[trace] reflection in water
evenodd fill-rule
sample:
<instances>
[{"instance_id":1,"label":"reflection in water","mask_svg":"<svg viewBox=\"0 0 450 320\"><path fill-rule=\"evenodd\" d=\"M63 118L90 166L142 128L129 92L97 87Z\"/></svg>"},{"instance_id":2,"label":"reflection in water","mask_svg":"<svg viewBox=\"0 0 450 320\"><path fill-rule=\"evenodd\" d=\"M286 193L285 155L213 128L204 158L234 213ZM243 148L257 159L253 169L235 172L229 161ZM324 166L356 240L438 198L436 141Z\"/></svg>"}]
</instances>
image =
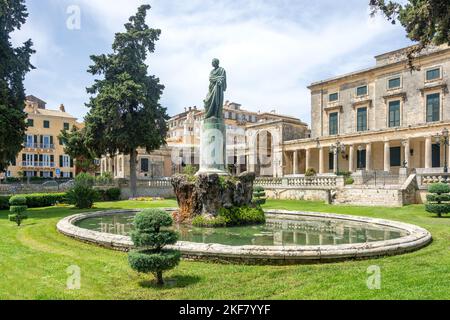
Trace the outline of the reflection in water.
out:
<instances>
[{"instance_id":1,"label":"reflection in water","mask_svg":"<svg viewBox=\"0 0 450 320\"><path fill-rule=\"evenodd\" d=\"M282 245L286 246L299 245L333 245L370 242L394 239L406 236L404 232L394 228L382 227L376 225L332 219L304 217L300 220L268 220L266 225L210 229L212 228L198 228L186 225L178 225L173 228L180 234L180 240L185 241L203 243L216 243L228 245ZM90 218L78 222L77 226L86 229L115 234L128 235L132 229L134 213Z\"/></svg>"}]
</instances>

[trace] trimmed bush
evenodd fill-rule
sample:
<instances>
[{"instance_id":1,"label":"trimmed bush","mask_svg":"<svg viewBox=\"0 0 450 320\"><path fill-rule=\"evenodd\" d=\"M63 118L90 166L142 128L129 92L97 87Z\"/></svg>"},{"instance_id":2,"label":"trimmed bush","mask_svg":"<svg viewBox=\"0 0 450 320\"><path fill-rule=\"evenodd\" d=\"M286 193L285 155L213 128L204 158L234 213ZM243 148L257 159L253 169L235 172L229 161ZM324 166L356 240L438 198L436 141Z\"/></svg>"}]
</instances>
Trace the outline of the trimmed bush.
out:
<instances>
[{"instance_id":1,"label":"trimmed bush","mask_svg":"<svg viewBox=\"0 0 450 320\"><path fill-rule=\"evenodd\" d=\"M440 218L444 214L448 214L450 211L450 189L449 185L441 183L430 185L429 190L430 194L427 195L427 199L428 203L424 206L427 212L437 214Z\"/></svg>"},{"instance_id":2,"label":"trimmed bush","mask_svg":"<svg viewBox=\"0 0 450 320\"><path fill-rule=\"evenodd\" d=\"M264 188L260 186L257 186L253 188L253 203L257 205L258 206L264 205L266 202L266 195L265 190Z\"/></svg>"},{"instance_id":3,"label":"trimmed bush","mask_svg":"<svg viewBox=\"0 0 450 320\"><path fill-rule=\"evenodd\" d=\"M9 202L10 196L0 196L0 210L8 209L9 207Z\"/></svg>"},{"instance_id":4,"label":"trimmed bush","mask_svg":"<svg viewBox=\"0 0 450 320\"><path fill-rule=\"evenodd\" d=\"M120 188L109 188L111 189L107 189L106 192L105 191L107 201L116 201L120 200L121 192Z\"/></svg>"},{"instance_id":5,"label":"trimmed bush","mask_svg":"<svg viewBox=\"0 0 450 320\"><path fill-rule=\"evenodd\" d=\"M253 207L243 206L245 207L233 207L229 209L222 208L219 212L218 216L216 217L198 216L193 219L192 224L197 227L209 227L213 228L218 227L229 227L233 226L254 225L261 224L265 223L265 213L259 206Z\"/></svg>"},{"instance_id":6,"label":"trimmed bush","mask_svg":"<svg viewBox=\"0 0 450 320\"><path fill-rule=\"evenodd\" d=\"M19 196L26 198L26 205L30 208L39 208L53 206L58 203L65 203L67 200L67 193L43 193L41 194L24 194ZM0 196L0 210L5 209L9 209L9 200L12 196Z\"/></svg>"},{"instance_id":7,"label":"trimmed bush","mask_svg":"<svg viewBox=\"0 0 450 320\"><path fill-rule=\"evenodd\" d=\"M450 187L448 184L440 183L435 183L437 184L433 184L428 188L429 193L435 194L439 194L450 193Z\"/></svg>"},{"instance_id":8,"label":"trimmed bush","mask_svg":"<svg viewBox=\"0 0 450 320\"><path fill-rule=\"evenodd\" d=\"M11 214L8 217L10 221L14 222L19 226L21 225L22 221L28 218L26 214L25 213L27 209L28 208L26 204L27 202L26 198L22 196L14 196L9 199L10 209Z\"/></svg>"},{"instance_id":9,"label":"trimmed bush","mask_svg":"<svg viewBox=\"0 0 450 320\"><path fill-rule=\"evenodd\" d=\"M27 199L27 204L29 208L39 208L44 207L53 206L58 203L64 203L66 200L67 194L65 193L50 193L46 194L28 194L23 196Z\"/></svg>"},{"instance_id":10,"label":"trimmed bush","mask_svg":"<svg viewBox=\"0 0 450 320\"><path fill-rule=\"evenodd\" d=\"M179 251L175 250L166 250L162 248L167 245L171 245L176 243L178 239L178 235L175 231L167 229L172 226L173 220L170 214L160 209L147 209L137 214L134 220L134 230L131 234L132 241L138 249L130 252L128 258L131 268L141 273L153 273L159 286L164 284L163 276L163 272L171 269L178 265L180 260L181 255Z\"/></svg>"},{"instance_id":11,"label":"trimmed bush","mask_svg":"<svg viewBox=\"0 0 450 320\"><path fill-rule=\"evenodd\" d=\"M74 205L77 209L87 209L92 208L94 203L99 197L97 190L93 189L94 181L94 177L86 173L80 173L75 179L74 186L69 190L67 194L67 198L69 203Z\"/></svg>"},{"instance_id":12,"label":"trimmed bush","mask_svg":"<svg viewBox=\"0 0 450 320\"><path fill-rule=\"evenodd\" d=\"M345 185L353 185L354 183L354 179L351 177L346 177L344 181Z\"/></svg>"}]
</instances>

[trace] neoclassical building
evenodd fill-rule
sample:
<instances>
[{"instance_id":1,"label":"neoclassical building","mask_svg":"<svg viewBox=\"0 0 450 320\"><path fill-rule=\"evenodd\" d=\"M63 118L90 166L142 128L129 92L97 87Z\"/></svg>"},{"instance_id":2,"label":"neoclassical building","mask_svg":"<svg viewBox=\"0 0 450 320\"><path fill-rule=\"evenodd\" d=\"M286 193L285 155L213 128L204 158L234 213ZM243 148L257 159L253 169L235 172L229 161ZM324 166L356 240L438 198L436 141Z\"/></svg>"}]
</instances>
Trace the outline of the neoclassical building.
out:
<instances>
[{"instance_id":1,"label":"neoclassical building","mask_svg":"<svg viewBox=\"0 0 450 320\"><path fill-rule=\"evenodd\" d=\"M418 172L442 172L448 163L450 148L446 147L446 128L450 129L450 102L448 94L448 86L450 67L450 48L446 46L428 48L414 60L415 71L409 68L406 53L406 48L376 56L376 65L371 68L312 83L309 87L311 94L311 134L309 138L283 141L282 146L274 145L272 151L282 155L282 160L274 165L273 176L303 175L309 167L324 175L338 172L379 171L396 175L401 167ZM255 146L249 146L249 154L257 152Z\"/></svg>"}]
</instances>

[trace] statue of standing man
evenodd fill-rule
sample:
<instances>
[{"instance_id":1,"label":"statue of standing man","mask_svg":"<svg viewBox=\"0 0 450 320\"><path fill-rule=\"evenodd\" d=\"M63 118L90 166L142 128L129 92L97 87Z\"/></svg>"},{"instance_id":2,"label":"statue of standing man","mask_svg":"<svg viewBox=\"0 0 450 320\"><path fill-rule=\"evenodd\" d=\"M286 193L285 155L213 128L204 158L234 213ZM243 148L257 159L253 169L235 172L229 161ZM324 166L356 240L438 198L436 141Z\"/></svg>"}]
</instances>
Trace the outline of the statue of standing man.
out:
<instances>
[{"instance_id":1,"label":"statue of standing man","mask_svg":"<svg viewBox=\"0 0 450 320\"><path fill-rule=\"evenodd\" d=\"M219 66L220 62L216 57L212 62L212 66L215 68L211 72L209 78L210 82L208 95L204 101L205 105L205 119L209 119L214 117L218 119L223 119L223 115L224 93L227 89L227 80L226 73L225 69Z\"/></svg>"}]
</instances>

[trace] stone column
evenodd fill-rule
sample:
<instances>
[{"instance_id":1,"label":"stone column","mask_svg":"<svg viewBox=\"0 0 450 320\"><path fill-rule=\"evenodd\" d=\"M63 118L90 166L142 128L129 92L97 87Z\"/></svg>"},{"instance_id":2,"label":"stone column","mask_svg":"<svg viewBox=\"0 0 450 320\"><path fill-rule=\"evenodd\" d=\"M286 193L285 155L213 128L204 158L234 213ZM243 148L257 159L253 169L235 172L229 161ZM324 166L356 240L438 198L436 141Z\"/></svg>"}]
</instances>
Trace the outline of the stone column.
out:
<instances>
[{"instance_id":1,"label":"stone column","mask_svg":"<svg viewBox=\"0 0 450 320\"><path fill-rule=\"evenodd\" d=\"M390 172L390 141L385 141L384 144L384 171L386 172Z\"/></svg>"},{"instance_id":2,"label":"stone column","mask_svg":"<svg viewBox=\"0 0 450 320\"><path fill-rule=\"evenodd\" d=\"M310 149L306 149L306 169L307 171L310 167L311 169L311 163L310 165L311 159L311 153Z\"/></svg>"},{"instance_id":3,"label":"stone column","mask_svg":"<svg viewBox=\"0 0 450 320\"><path fill-rule=\"evenodd\" d=\"M333 171L336 175L339 171L338 162L339 151L335 150L333 154Z\"/></svg>"},{"instance_id":4,"label":"stone column","mask_svg":"<svg viewBox=\"0 0 450 320\"><path fill-rule=\"evenodd\" d=\"M295 150L293 153L293 174L296 175L298 174L298 150Z\"/></svg>"},{"instance_id":5,"label":"stone column","mask_svg":"<svg viewBox=\"0 0 450 320\"><path fill-rule=\"evenodd\" d=\"M406 164L406 168L411 168L410 157L410 141L408 138L404 143L404 160Z\"/></svg>"},{"instance_id":6,"label":"stone column","mask_svg":"<svg viewBox=\"0 0 450 320\"><path fill-rule=\"evenodd\" d=\"M430 136L425 138L425 168L428 169L432 168L432 137Z\"/></svg>"},{"instance_id":7,"label":"stone column","mask_svg":"<svg viewBox=\"0 0 450 320\"><path fill-rule=\"evenodd\" d=\"M370 143L369 142L366 146L366 170L368 171L372 170L372 164L371 166L372 156L372 144Z\"/></svg>"},{"instance_id":8,"label":"stone column","mask_svg":"<svg viewBox=\"0 0 450 320\"><path fill-rule=\"evenodd\" d=\"M355 151L354 145L350 145L349 148L349 172L354 172L355 168L354 163L354 149Z\"/></svg>"},{"instance_id":9,"label":"stone column","mask_svg":"<svg viewBox=\"0 0 450 320\"><path fill-rule=\"evenodd\" d=\"M324 154L324 148L322 147L320 147L319 152L319 174L323 174L325 173L325 169Z\"/></svg>"}]
</instances>

